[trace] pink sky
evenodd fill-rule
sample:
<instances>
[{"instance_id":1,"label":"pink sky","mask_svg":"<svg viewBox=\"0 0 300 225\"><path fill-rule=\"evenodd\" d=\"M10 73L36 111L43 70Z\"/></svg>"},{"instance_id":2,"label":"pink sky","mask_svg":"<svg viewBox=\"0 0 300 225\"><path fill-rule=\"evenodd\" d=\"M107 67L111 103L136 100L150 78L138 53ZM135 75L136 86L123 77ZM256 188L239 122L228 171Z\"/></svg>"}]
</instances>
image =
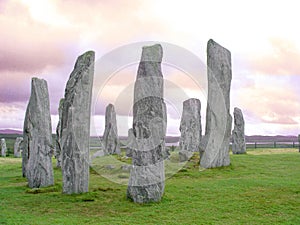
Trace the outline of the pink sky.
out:
<instances>
[{"instance_id":1,"label":"pink sky","mask_svg":"<svg viewBox=\"0 0 300 225\"><path fill-rule=\"evenodd\" d=\"M95 50L97 59L121 46L135 42L150 41L169 43L182 47L194 54L205 63L206 59L206 43L211 38L230 50L232 55L231 114L235 106L242 109L246 123L246 134L283 135L299 135L300 127L300 32L298 28L300 19L297 1L286 0L273 2L253 0L252 1L216 0L203 1L141 0L123 1L119 0L105 1L63 0L0 0L0 7L0 78L0 129L10 128L22 130L27 103L29 99L31 77L35 76L46 79L48 83L51 107L53 130L56 126L58 101L64 94L65 85L74 65L77 56L88 50ZM93 120L97 134L102 134L104 125L103 113L105 105L111 102L116 104L120 135L126 135L131 122L130 114L131 108L132 85L136 74L136 64L126 67L112 75L110 80L101 91L99 104L96 111L97 116ZM178 135L182 103L185 97L201 98L203 129L205 125L205 93L187 74L171 66L163 65L163 70L166 80L166 88L165 93L168 104L168 135Z\"/></svg>"}]
</instances>

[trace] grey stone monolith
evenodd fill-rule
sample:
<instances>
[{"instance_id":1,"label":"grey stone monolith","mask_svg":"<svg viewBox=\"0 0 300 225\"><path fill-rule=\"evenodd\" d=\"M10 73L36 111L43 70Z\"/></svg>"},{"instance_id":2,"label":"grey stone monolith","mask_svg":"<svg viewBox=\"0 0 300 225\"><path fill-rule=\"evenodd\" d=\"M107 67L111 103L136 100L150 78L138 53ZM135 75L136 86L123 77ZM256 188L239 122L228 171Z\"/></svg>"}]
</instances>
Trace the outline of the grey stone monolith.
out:
<instances>
[{"instance_id":1,"label":"grey stone monolith","mask_svg":"<svg viewBox=\"0 0 300 225\"><path fill-rule=\"evenodd\" d=\"M179 159L182 163L182 161L186 161L192 156L194 152L199 152L199 147L201 139L202 134L201 117L200 110L201 112L201 104L200 100L195 98L191 98L183 102L183 108L180 126L180 130L181 134L179 142Z\"/></svg>"},{"instance_id":2,"label":"grey stone monolith","mask_svg":"<svg viewBox=\"0 0 300 225\"><path fill-rule=\"evenodd\" d=\"M7 148L5 139L3 137L1 140L1 155L2 157L6 157Z\"/></svg>"},{"instance_id":3,"label":"grey stone monolith","mask_svg":"<svg viewBox=\"0 0 300 225\"><path fill-rule=\"evenodd\" d=\"M51 124L50 107L47 83L44 79L32 78L31 89L31 96L27 108L24 122L23 135L23 139L24 146L23 150L24 170L26 176L28 180L28 186L31 188L37 188L49 186L54 184L52 161L52 131Z\"/></svg>"},{"instance_id":4,"label":"grey stone monolith","mask_svg":"<svg viewBox=\"0 0 300 225\"><path fill-rule=\"evenodd\" d=\"M23 140L21 144L21 149L22 149L21 153L22 159L22 176L25 177L26 177L26 173L28 161L28 141L25 141L24 138L24 134L23 136ZM26 147L25 149L25 145L26 143Z\"/></svg>"},{"instance_id":5,"label":"grey stone monolith","mask_svg":"<svg viewBox=\"0 0 300 225\"><path fill-rule=\"evenodd\" d=\"M206 124L205 137L203 143L205 143L204 152L200 152L201 157L200 162L200 166L206 168L210 168L226 166L230 165L229 148L231 130L232 118L229 111L230 109L230 89L232 76L231 69L231 52L212 40L209 40L207 46L207 66L208 88L208 95L206 117Z\"/></svg>"},{"instance_id":6,"label":"grey stone monolith","mask_svg":"<svg viewBox=\"0 0 300 225\"><path fill-rule=\"evenodd\" d=\"M240 109L236 107L234 109L234 128L232 132L232 153L235 154L242 154L246 153L245 131L245 125L243 115L241 109Z\"/></svg>"},{"instance_id":7,"label":"grey stone monolith","mask_svg":"<svg viewBox=\"0 0 300 225\"><path fill-rule=\"evenodd\" d=\"M14 144L14 157L21 157L21 144L23 140L23 137L17 137Z\"/></svg>"},{"instance_id":8,"label":"grey stone monolith","mask_svg":"<svg viewBox=\"0 0 300 225\"><path fill-rule=\"evenodd\" d=\"M132 149L137 148L136 145L135 137L133 131L133 130L131 127L128 131L127 143L126 148L126 156L128 157L132 157Z\"/></svg>"},{"instance_id":9,"label":"grey stone monolith","mask_svg":"<svg viewBox=\"0 0 300 225\"><path fill-rule=\"evenodd\" d=\"M91 104L92 90L94 71L95 54L93 51L89 51L78 57L78 58L66 86L62 113L61 128L62 163L63 187L63 193L67 194L88 192L89 180L89 151Z\"/></svg>"},{"instance_id":10,"label":"grey stone monolith","mask_svg":"<svg viewBox=\"0 0 300 225\"><path fill-rule=\"evenodd\" d=\"M119 140L117 126L116 114L114 106L111 104L110 104L106 107L105 118L105 128L103 136L103 140L104 150L106 154L119 154L121 153L120 149L120 145Z\"/></svg>"},{"instance_id":11,"label":"grey stone monolith","mask_svg":"<svg viewBox=\"0 0 300 225\"><path fill-rule=\"evenodd\" d=\"M298 143L299 153L300 151L300 133L298 136Z\"/></svg>"},{"instance_id":12,"label":"grey stone monolith","mask_svg":"<svg viewBox=\"0 0 300 225\"><path fill-rule=\"evenodd\" d=\"M141 60L139 64L137 75L134 88L133 121L133 133L135 137L137 148L132 150L132 162L133 166L131 170L130 175L127 192L127 197L135 202L140 203L156 202L160 201L164 192L164 182L165 178L164 169L164 154L167 116L166 113L166 106L163 97L163 76L161 70L161 64L163 52L161 45L157 44L156 45L143 47L142 52Z\"/></svg>"},{"instance_id":13,"label":"grey stone monolith","mask_svg":"<svg viewBox=\"0 0 300 225\"><path fill-rule=\"evenodd\" d=\"M56 146L55 150L56 166L57 168L61 168L61 163L62 159L61 154L62 150L61 139L61 125L62 115L64 100L64 98L60 99L58 111L59 117L58 123L56 129Z\"/></svg>"}]
</instances>

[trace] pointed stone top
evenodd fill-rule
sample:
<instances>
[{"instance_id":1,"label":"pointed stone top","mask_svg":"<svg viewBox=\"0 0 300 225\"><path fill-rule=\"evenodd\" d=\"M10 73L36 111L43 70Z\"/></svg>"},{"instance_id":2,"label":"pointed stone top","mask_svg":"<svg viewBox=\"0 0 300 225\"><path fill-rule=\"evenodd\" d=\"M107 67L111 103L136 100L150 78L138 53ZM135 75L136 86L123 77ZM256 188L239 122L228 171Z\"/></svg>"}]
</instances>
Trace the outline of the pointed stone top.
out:
<instances>
[{"instance_id":1,"label":"pointed stone top","mask_svg":"<svg viewBox=\"0 0 300 225\"><path fill-rule=\"evenodd\" d=\"M242 112L240 108L236 107L234 109L234 114L237 113L242 114Z\"/></svg>"},{"instance_id":2,"label":"pointed stone top","mask_svg":"<svg viewBox=\"0 0 300 225\"><path fill-rule=\"evenodd\" d=\"M48 85L46 80L35 77L33 77L31 81L31 94L35 96L38 95L40 95L40 98L44 98L48 99ZM32 98L31 96L30 99ZM33 101L35 101L34 99Z\"/></svg>"},{"instance_id":3,"label":"pointed stone top","mask_svg":"<svg viewBox=\"0 0 300 225\"><path fill-rule=\"evenodd\" d=\"M238 126L244 126L243 123L244 125L244 120L242 110L236 107L234 109L233 115L234 113L234 121L235 127Z\"/></svg>"},{"instance_id":4,"label":"pointed stone top","mask_svg":"<svg viewBox=\"0 0 300 225\"><path fill-rule=\"evenodd\" d=\"M105 117L105 121L106 121L105 125L106 127L109 123L114 122L116 125L116 114L115 109L113 104L109 104L106 106Z\"/></svg>"},{"instance_id":5,"label":"pointed stone top","mask_svg":"<svg viewBox=\"0 0 300 225\"><path fill-rule=\"evenodd\" d=\"M88 65L92 62L94 62L95 56L95 52L93 51L88 51L79 56L78 57L76 62L74 68L76 68L81 65L83 64L84 65Z\"/></svg>"},{"instance_id":6,"label":"pointed stone top","mask_svg":"<svg viewBox=\"0 0 300 225\"><path fill-rule=\"evenodd\" d=\"M109 103L106 108L114 108L114 105L110 103Z\"/></svg>"},{"instance_id":7,"label":"pointed stone top","mask_svg":"<svg viewBox=\"0 0 300 225\"><path fill-rule=\"evenodd\" d=\"M213 49L222 49L226 51L228 55L229 53L229 55L231 54L230 51L219 44L212 39L209 39L208 43L207 44L207 50L208 54L210 54L210 50Z\"/></svg>"},{"instance_id":8,"label":"pointed stone top","mask_svg":"<svg viewBox=\"0 0 300 225\"><path fill-rule=\"evenodd\" d=\"M114 105L110 103L110 105L109 103L106 107L106 112L105 113L106 117L110 117L109 118L113 115L111 114L115 114L115 109Z\"/></svg>"},{"instance_id":9,"label":"pointed stone top","mask_svg":"<svg viewBox=\"0 0 300 225\"><path fill-rule=\"evenodd\" d=\"M154 44L156 45L149 46L145 46L142 48L142 52L141 61L159 62L163 61L162 60L163 54L163 50L161 45L159 44Z\"/></svg>"},{"instance_id":10,"label":"pointed stone top","mask_svg":"<svg viewBox=\"0 0 300 225\"><path fill-rule=\"evenodd\" d=\"M95 52L91 50L90 50L88 51L87 51L78 57L79 58L83 58L88 57L95 56Z\"/></svg>"},{"instance_id":11,"label":"pointed stone top","mask_svg":"<svg viewBox=\"0 0 300 225\"><path fill-rule=\"evenodd\" d=\"M35 77L33 77L32 80L32 84L34 84L41 83L39 84L43 83L46 83L47 85L47 81L43 79Z\"/></svg>"}]
</instances>

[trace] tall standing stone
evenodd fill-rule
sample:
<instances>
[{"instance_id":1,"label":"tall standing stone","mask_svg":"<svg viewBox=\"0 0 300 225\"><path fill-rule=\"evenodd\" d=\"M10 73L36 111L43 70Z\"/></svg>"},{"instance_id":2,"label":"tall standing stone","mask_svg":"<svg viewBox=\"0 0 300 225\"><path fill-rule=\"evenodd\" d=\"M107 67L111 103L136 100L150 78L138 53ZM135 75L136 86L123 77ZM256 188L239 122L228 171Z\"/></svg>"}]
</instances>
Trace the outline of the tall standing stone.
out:
<instances>
[{"instance_id":1,"label":"tall standing stone","mask_svg":"<svg viewBox=\"0 0 300 225\"><path fill-rule=\"evenodd\" d=\"M20 152L21 154L21 144L23 140L23 137L17 137L15 141L14 148L14 157L19 157L21 156Z\"/></svg>"},{"instance_id":2,"label":"tall standing stone","mask_svg":"<svg viewBox=\"0 0 300 225\"><path fill-rule=\"evenodd\" d=\"M23 175L27 176L29 188L36 188L49 186L54 184L52 161L52 133L51 124L50 107L47 83L44 79L32 78L31 89L31 96L27 108L24 123L23 137L24 141L23 157L25 169L25 173Z\"/></svg>"},{"instance_id":3,"label":"tall standing stone","mask_svg":"<svg viewBox=\"0 0 300 225\"><path fill-rule=\"evenodd\" d=\"M126 149L126 156L128 157L132 157L132 149L136 148L136 144L134 143L136 143L135 138L133 131L133 130L131 127L128 131L128 135Z\"/></svg>"},{"instance_id":4,"label":"tall standing stone","mask_svg":"<svg viewBox=\"0 0 300 225\"><path fill-rule=\"evenodd\" d=\"M22 154L21 152L22 160L22 176L25 177L26 177L27 166L28 162L28 156L29 158L28 151L29 153L28 145L28 141L25 141L24 139L24 135L23 135L22 148ZM25 149L25 145L26 143L26 147Z\"/></svg>"},{"instance_id":5,"label":"tall standing stone","mask_svg":"<svg viewBox=\"0 0 300 225\"><path fill-rule=\"evenodd\" d=\"M300 151L300 133L298 136L298 143L299 153Z\"/></svg>"},{"instance_id":6,"label":"tall standing stone","mask_svg":"<svg viewBox=\"0 0 300 225\"><path fill-rule=\"evenodd\" d=\"M180 161L186 161L190 158L193 153L194 152L198 152L202 134L201 119L201 114L200 112L201 108L201 104L199 99L192 98L183 102L183 108L180 126L181 138L180 136L179 145L180 148L179 153L179 157Z\"/></svg>"},{"instance_id":7,"label":"tall standing stone","mask_svg":"<svg viewBox=\"0 0 300 225\"><path fill-rule=\"evenodd\" d=\"M106 107L105 120L105 128L103 136L103 143L106 154L119 154L121 153L120 148L118 133L117 126L116 113L113 105L111 104L110 104Z\"/></svg>"},{"instance_id":8,"label":"tall standing stone","mask_svg":"<svg viewBox=\"0 0 300 225\"><path fill-rule=\"evenodd\" d=\"M1 141L1 155L2 157L6 157L7 147L6 146L6 142L4 138L2 138Z\"/></svg>"},{"instance_id":9,"label":"tall standing stone","mask_svg":"<svg viewBox=\"0 0 300 225\"><path fill-rule=\"evenodd\" d=\"M245 128L243 115L241 109L240 109L236 107L234 109L234 128L232 132L232 153L235 154L242 154L246 153L245 133Z\"/></svg>"},{"instance_id":10,"label":"tall standing stone","mask_svg":"<svg viewBox=\"0 0 300 225\"><path fill-rule=\"evenodd\" d=\"M61 141L61 123L63 107L64 99L63 97L62 99L60 99L58 111L59 116L59 120L56 129L56 144L55 153L55 157L57 161L56 166L57 168L61 168L61 161L62 159L61 154L62 150Z\"/></svg>"},{"instance_id":11,"label":"tall standing stone","mask_svg":"<svg viewBox=\"0 0 300 225\"><path fill-rule=\"evenodd\" d=\"M152 46L143 47L141 59L138 70L134 88L133 123L133 133L135 137L137 149L132 149L132 160L133 166L131 170L127 192L127 197L135 202L140 203L155 202L160 201L164 191L164 181L165 177L164 170L164 161L163 156L165 145L166 124L167 120L166 111L166 106L163 97L163 76L161 70L162 53L163 54L161 45L156 44Z\"/></svg>"},{"instance_id":12,"label":"tall standing stone","mask_svg":"<svg viewBox=\"0 0 300 225\"><path fill-rule=\"evenodd\" d=\"M89 150L90 128L91 101L94 70L95 52L89 51L78 57L78 58L66 86L63 107L61 126L62 163L63 187L63 192L68 194L88 192L89 176Z\"/></svg>"},{"instance_id":13,"label":"tall standing stone","mask_svg":"<svg viewBox=\"0 0 300 225\"><path fill-rule=\"evenodd\" d=\"M201 153L200 165L205 168L209 168L227 166L230 164L229 149L231 130L232 118L230 114L230 88L232 76L231 67L231 52L212 40L209 40L207 46L207 62L208 92L208 96L206 118L206 128L204 141L205 143L204 152Z\"/></svg>"}]
</instances>

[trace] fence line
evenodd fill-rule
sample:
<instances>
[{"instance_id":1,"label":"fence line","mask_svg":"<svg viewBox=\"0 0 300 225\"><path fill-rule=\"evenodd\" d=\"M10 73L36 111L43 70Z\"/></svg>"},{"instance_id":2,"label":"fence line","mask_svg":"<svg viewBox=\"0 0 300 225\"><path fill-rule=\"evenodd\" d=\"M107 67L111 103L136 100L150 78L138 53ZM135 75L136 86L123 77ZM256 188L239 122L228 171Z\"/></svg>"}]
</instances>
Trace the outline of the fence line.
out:
<instances>
[{"instance_id":1,"label":"fence line","mask_svg":"<svg viewBox=\"0 0 300 225\"><path fill-rule=\"evenodd\" d=\"M252 141L251 142L247 142L246 145L247 148L281 148L299 148L299 142L291 141L290 142L286 141Z\"/></svg>"}]
</instances>

